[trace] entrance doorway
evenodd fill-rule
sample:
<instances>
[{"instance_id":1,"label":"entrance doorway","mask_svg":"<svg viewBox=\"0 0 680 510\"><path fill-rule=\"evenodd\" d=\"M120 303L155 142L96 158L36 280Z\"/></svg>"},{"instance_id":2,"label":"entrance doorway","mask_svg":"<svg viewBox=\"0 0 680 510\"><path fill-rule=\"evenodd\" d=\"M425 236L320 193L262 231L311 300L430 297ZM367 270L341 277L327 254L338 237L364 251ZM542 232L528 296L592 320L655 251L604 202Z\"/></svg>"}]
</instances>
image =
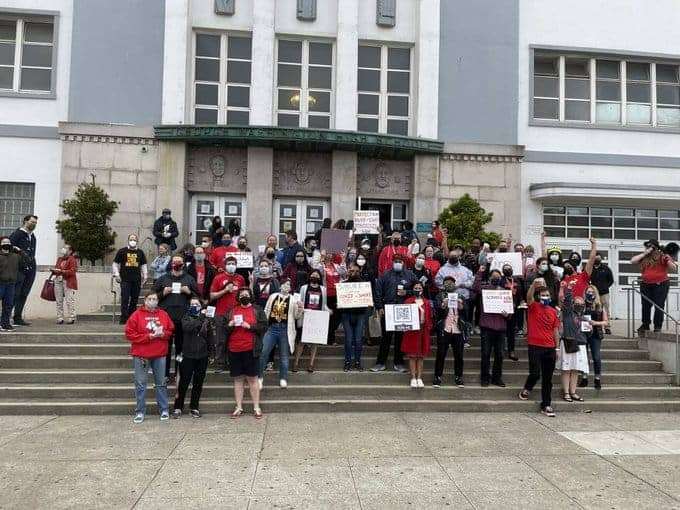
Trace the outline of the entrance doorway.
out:
<instances>
[{"instance_id":1,"label":"entrance doorway","mask_svg":"<svg viewBox=\"0 0 680 510\"><path fill-rule=\"evenodd\" d=\"M241 227L241 233L245 235L246 223L246 205L245 197L234 195L193 195L191 201L191 211L192 217L191 224L190 239L194 244L199 245L203 236L208 234L214 216L220 215L222 218L222 224L227 228L232 220L239 220Z\"/></svg>"},{"instance_id":2,"label":"entrance doorway","mask_svg":"<svg viewBox=\"0 0 680 510\"><path fill-rule=\"evenodd\" d=\"M360 205L360 210L367 210L378 211L380 224L383 228L383 232L390 233L394 230L401 230L403 224L408 218L408 202L404 201L388 201L372 200L368 199L364 200L359 199Z\"/></svg>"},{"instance_id":3,"label":"entrance doorway","mask_svg":"<svg viewBox=\"0 0 680 510\"><path fill-rule=\"evenodd\" d=\"M281 198L274 201L274 214L272 233L278 237L279 246L285 246L285 231L292 230L297 233L300 244L303 244L305 238L312 235L321 228L323 220L328 215L328 201L316 199L301 200L293 199Z\"/></svg>"}]
</instances>

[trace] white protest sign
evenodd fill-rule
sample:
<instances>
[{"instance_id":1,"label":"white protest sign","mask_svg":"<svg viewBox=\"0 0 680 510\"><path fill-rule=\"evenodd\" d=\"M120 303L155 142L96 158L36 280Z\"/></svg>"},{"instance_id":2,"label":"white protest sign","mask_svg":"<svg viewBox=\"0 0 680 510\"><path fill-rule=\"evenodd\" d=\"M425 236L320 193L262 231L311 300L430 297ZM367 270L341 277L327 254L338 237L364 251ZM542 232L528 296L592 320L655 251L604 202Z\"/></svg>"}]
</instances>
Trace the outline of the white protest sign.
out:
<instances>
[{"instance_id":1,"label":"white protest sign","mask_svg":"<svg viewBox=\"0 0 680 510\"><path fill-rule=\"evenodd\" d=\"M353 211L354 229L354 234L378 234L379 220L379 211L368 210L364 211Z\"/></svg>"},{"instance_id":2,"label":"white protest sign","mask_svg":"<svg viewBox=\"0 0 680 510\"><path fill-rule=\"evenodd\" d=\"M389 304L385 305L385 319L386 331L411 331L420 329L420 320L418 308L418 304Z\"/></svg>"},{"instance_id":3,"label":"white protest sign","mask_svg":"<svg viewBox=\"0 0 680 510\"><path fill-rule=\"evenodd\" d=\"M304 310L301 343L319 344L326 344L328 332L330 314L326 311L308 310Z\"/></svg>"},{"instance_id":4,"label":"white protest sign","mask_svg":"<svg viewBox=\"0 0 680 510\"><path fill-rule=\"evenodd\" d=\"M509 290L497 290L483 289L482 293L483 309L484 313L503 313L504 310L508 314L514 314L514 309L512 292Z\"/></svg>"},{"instance_id":5,"label":"white protest sign","mask_svg":"<svg viewBox=\"0 0 680 510\"><path fill-rule=\"evenodd\" d=\"M180 294L181 292L181 282L172 282L172 291L171 289L172 294Z\"/></svg>"},{"instance_id":6,"label":"white protest sign","mask_svg":"<svg viewBox=\"0 0 680 510\"><path fill-rule=\"evenodd\" d=\"M235 314L233 317L234 325L236 326L240 326L242 325L244 321L243 316L242 314Z\"/></svg>"},{"instance_id":7,"label":"white protest sign","mask_svg":"<svg viewBox=\"0 0 680 510\"><path fill-rule=\"evenodd\" d=\"M338 309L369 307L373 306L373 302L372 291L370 282L345 282L336 284L337 306Z\"/></svg>"},{"instance_id":8,"label":"white protest sign","mask_svg":"<svg viewBox=\"0 0 680 510\"><path fill-rule=\"evenodd\" d=\"M214 318L215 316L216 307L212 306L207 306L206 309L206 317L210 318Z\"/></svg>"},{"instance_id":9,"label":"white protest sign","mask_svg":"<svg viewBox=\"0 0 680 510\"><path fill-rule=\"evenodd\" d=\"M237 263L237 268L253 268L253 256L252 252L235 252L231 255L236 259Z\"/></svg>"},{"instance_id":10,"label":"white protest sign","mask_svg":"<svg viewBox=\"0 0 680 510\"><path fill-rule=\"evenodd\" d=\"M458 294L456 293L448 293L448 300L447 305L449 309L457 309L458 307L457 302L458 304Z\"/></svg>"},{"instance_id":11,"label":"white protest sign","mask_svg":"<svg viewBox=\"0 0 680 510\"><path fill-rule=\"evenodd\" d=\"M507 252L505 253L497 253L489 254L486 258L491 259L490 270L496 270L502 271L502 267L506 264L511 264L513 271L513 275L523 275L523 265L521 253L515 252Z\"/></svg>"}]
</instances>

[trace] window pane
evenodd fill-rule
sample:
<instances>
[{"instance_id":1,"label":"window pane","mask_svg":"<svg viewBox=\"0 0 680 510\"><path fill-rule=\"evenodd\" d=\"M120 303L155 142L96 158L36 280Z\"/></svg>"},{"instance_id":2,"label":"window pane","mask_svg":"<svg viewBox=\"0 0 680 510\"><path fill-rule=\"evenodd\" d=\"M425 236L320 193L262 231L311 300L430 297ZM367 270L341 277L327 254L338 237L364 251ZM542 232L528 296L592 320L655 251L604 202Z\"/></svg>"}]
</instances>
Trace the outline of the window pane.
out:
<instances>
[{"instance_id":1,"label":"window pane","mask_svg":"<svg viewBox=\"0 0 680 510\"><path fill-rule=\"evenodd\" d=\"M21 72L21 83L20 88L23 90L36 90L49 91L51 86L51 70L35 69L27 69L23 68Z\"/></svg>"},{"instance_id":2,"label":"window pane","mask_svg":"<svg viewBox=\"0 0 680 510\"><path fill-rule=\"evenodd\" d=\"M332 65L332 45L325 43L319 43L309 42L309 64L315 64Z\"/></svg>"},{"instance_id":3,"label":"window pane","mask_svg":"<svg viewBox=\"0 0 680 510\"><path fill-rule=\"evenodd\" d=\"M649 103L651 100L651 88L649 84L628 83L626 89L627 87L627 100L632 102L636 102Z\"/></svg>"},{"instance_id":4,"label":"window pane","mask_svg":"<svg viewBox=\"0 0 680 510\"><path fill-rule=\"evenodd\" d=\"M607 208L597 208L593 207L592 209L591 207L591 215L596 216L611 216L611 209Z\"/></svg>"},{"instance_id":5,"label":"window pane","mask_svg":"<svg viewBox=\"0 0 680 510\"><path fill-rule=\"evenodd\" d=\"M661 223L661 228L664 229L680 229L680 220L663 219L659 222Z\"/></svg>"},{"instance_id":6,"label":"window pane","mask_svg":"<svg viewBox=\"0 0 680 510\"><path fill-rule=\"evenodd\" d=\"M299 127L299 115L289 114L278 114L278 126L291 127Z\"/></svg>"},{"instance_id":7,"label":"window pane","mask_svg":"<svg viewBox=\"0 0 680 510\"><path fill-rule=\"evenodd\" d=\"M548 215L544 216L544 225L559 226L564 226L565 224L565 217L563 216L553 216Z\"/></svg>"},{"instance_id":8,"label":"window pane","mask_svg":"<svg viewBox=\"0 0 680 510\"><path fill-rule=\"evenodd\" d=\"M13 68L0 67L0 88L7 89L13 89Z\"/></svg>"},{"instance_id":9,"label":"window pane","mask_svg":"<svg viewBox=\"0 0 680 510\"><path fill-rule=\"evenodd\" d=\"M309 73L308 80L310 88L321 88L332 89L332 69L329 67L309 67Z\"/></svg>"},{"instance_id":10,"label":"window pane","mask_svg":"<svg viewBox=\"0 0 680 510\"><path fill-rule=\"evenodd\" d=\"M243 111L229 110L227 113L227 124L232 125L249 125L249 112Z\"/></svg>"},{"instance_id":11,"label":"window pane","mask_svg":"<svg viewBox=\"0 0 680 510\"><path fill-rule=\"evenodd\" d=\"M619 227L634 228L635 226L635 222L634 218L615 218L614 223L615 227Z\"/></svg>"},{"instance_id":12,"label":"window pane","mask_svg":"<svg viewBox=\"0 0 680 510\"><path fill-rule=\"evenodd\" d=\"M50 23L24 23L24 40L27 42L52 43L53 39L53 25Z\"/></svg>"},{"instance_id":13,"label":"window pane","mask_svg":"<svg viewBox=\"0 0 680 510\"><path fill-rule=\"evenodd\" d=\"M587 226L589 225L589 221L588 217L571 216L567 216L567 224L570 226Z\"/></svg>"},{"instance_id":14,"label":"window pane","mask_svg":"<svg viewBox=\"0 0 680 510\"><path fill-rule=\"evenodd\" d=\"M597 121L602 122L620 122L620 104L612 103L598 103L596 107Z\"/></svg>"},{"instance_id":15,"label":"window pane","mask_svg":"<svg viewBox=\"0 0 680 510\"><path fill-rule=\"evenodd\" d=\"M636 212L636 216L641 217L656 218L657 216L657 210L653 209L637 209Z\"/></svg>"},{"instance_id":16,"label":"window pane","mask_svg":"<svg viewBox=\"0 0 680 510\"><path fill-rule=\"evenodd\" d=\"M0 65L14 65L15 46L14 44L4 43L0 43Z\"/></svg>"},{"instance_id":17,"label":"window pane","mask_svg":"<svg viewBox=\"0 0 680 510\"><path fill-rule=\"evenodd\" d=\"M646 219L638 218L637 223L638 228L649 228L656 229L658 225L658 223L657 219Z\"/></svg>"},{"instance_id":18,"label":"window pane","mask_svg":"<svg viewBox=\"0 0 680 510\"><path fill-rule=\"evenodd\" d=\"M228 39L228 58L232 58L250 60L252 53L252 38L230 36Z\"/></svg>"},{"instance_id":19,"label":"window pane","mask_svg":"<svg viewBox=\"0 0 680 510\"><path fill-rule=\"evenodd\" d=\"M615 230L615 238L620 239L635 239L635 231L633 230L617 230L619 229Z\"/></svg>"},{"instance_id":20,"label":"window pane","mask_svg":"<svg viewBox=\"0 0 680 510\"><path fill-rule=\"evenodd\" d=\"M596 227L611 227L612 225L612 220L611 218L603 217L592 217L591 220L591 226Z\"/></svg>"},{"instance_id":21,"label":"window pane","mask_svg":"<svg viewBox=\"0 0 680 510\"><path fill-rule=\"evenodd\" d=\"M598 81L596 87L597 100L620 101L620 85L616 82L612 82Z\"/></svg>"},{"instance_id":22,"label":"window pane","mask_svg":"<svg viewBox=\"0 0 680 510\"><path fill-rule=\"evenodd\" d=\"M559 82L558 78L542 77L534 77L534 97L552 97L557 98L559 93Z\"/></svg>"},{"instance_id":23,"label":"window pane","mask_svg":"<svg viewBox=\"0 0 680 510\"><path fill-rule=\"evenodd\" d=\"M7 20L0 20L0 40L15 41L16 37L16 22Z\"/></svg>"},{"instance_id":24,"label":"window pane","mask_svg":"<svg viewBox=\"0 0 680 510\"><path fill-rule=\"evenodd\" d=\"M597 239L611 239L612 237L612 230L610 229L592 229L592 236Z\"/></svg>"},{"instance_id":25,"label":"window pane","mask_svg":"<svg viewBox=\"0 0 680 510\"><path fill-rule=\"evenodd\" d=\"M576 79L571 79L567 78L565 81L565 94L567 98L578 99L590 99L590 83L588 80Z\"/></svg>"},{"instance_id":26,"label":"window pane","mask_svg":"<svg viewBox=\"0 0 680 510\"><path fill-rule=\"evenodd\" d=\"M565 237L565 229L563 228L551 228L547 227L543 230L545 230L547 236L552 237Z\"/></svg>"},{"instance_id":27,"label":"window pane","mask_svg":"<svg viewBox=\"0 0 680 510\"><path fill-rule=\"evenodd\" d=\"M301 66L295 65L278 64L278 86L291 86L300 87L301 83Z\"/></svg>"},{"instance_id":28,"label":"window pane","mask_svg":"<svg viewBox=\"0 0 680 510\"><path fill-rule=\"evenodd\" d=\"M646 63L640 63L628 62L626 65L626 75L628 80L633 80L650 81L650 65Z\"/></svg>"},{"instance_id":29,"label":"window pane","mask_svg":"<svg viewBox=\"0 0 680 510\"><path fill-rule=\"evenodd\" d=\"M368 118L358 118L358 131L369 132L378 132L379 122L378 124L378 119Z\"/></svg>"},{"instance_id":30,"label":"window pane","mask_svg":"<svg viewBox=\"0 0 680 510\"><path fill-rule=\"evenodd\" d=\"M657 120L658 124L662 125L671 126L680 126L680 109L676 108L665 108L657 107Z\"/></svg>"},{"instance_id":31,"label":"window pane","mask_svg":"<svg viewBox=\"0 0 680 510\"><path fill-rule=\"evenodd\" d=\"M380 65L381 55L381 48L372 46L359 46L358 59L358 66L377 69L381 67Z\"/></svg>"},{"instance_id":32,"label":"window pane","mask_svg":"<svg viewBox=\"0 0 680 510\"><path fill-rule=\"evenodd\" d=\"M410 50L407 48L388 48L388 69L395 69L410 70Z\"/></svg>"},{"instance_id":33,"label":"window pane","mask_svg":"<svg viewBox=\"0 0 680 510\"><path fill-rule=\"evenodd\" d=\"M230 60L227 64L227 81L234 83L243 83L250 84L251 80L251 62L235 61Z\"/></svg>"},{"instance_id":34,"label":"window pane","mask_svg":"<svg viewBox=\"0 0 680 510\"><path fill-rule=\"evenodd\" d=\"M218 114L218 110L214 110L195 108L195 123L200 124L213 124L217 123Z\"/></svg>"},{"instance_id":35,"label":"window pane","mask_svg":"<svg viewBox=\"0 0 680 510\"><path fill-rule=\"evenodd\" d=\"M389 119L387 123L387 133L392 134L400 135L404 135L404 136L408 135L408 120L397 120Z\"/></svg>"},{"instance_id":36,"label":"window pane","mask_svg":"<svg viewBox=\"0 0 680 510\"><path fill-rule=\"evenodd\" d=\"M249 100L250 88L248 87L229 86L227 94L227 102L228 106L243 107L249 107Z\"/></svg>"},{"instance_id":37,"label":"window pane","mask_svg":"<svg viewBox=\"0 0 680 510\"><path fill-rule=\"evenodd\" d=\"M209 60L196 58L195 70L196 80L203 81L219 81L219 60Z\"/></svg>"},{"instance_id":38,"label":"window pane","mask_svg":"<svg viewBox=\"0 0 680 510\"><path fill-rule=\"evenodd\" d=\"M534 118L547 119L553 119L557 120L559 113L559 104L558 100L542 99L534 99Z\"/></svg>"},{"instance_id":39,"label":"window pane","mask_svg":"<svg viewBox=\"0 0 680 510\"><path fill-rule=\"evenodd\" d=\"M52 46L44 46L28 45L24 44L23 47L22 66L51 67L52 63Z\"/></svg>"},{"instance_id":40,"label":"window pane","mask_svg":"<svg viewBox=\"0 0 680 510\"><path fill-rule=\"evenodd\" d=\"M646 239L644 240L651 239L658 239L658 231L656 230L638 230L637 237L637 239Z\"/></svg>"},{"instance_id":41,"label":"window pane","mask_svg":"<svg viewBox=\"0 0 680 510\"><path fill-rule=\"evenodd\" d=\"M388 96L388 115L393 116L408 116L408 104L409 98L405 96Z\"/></svg>"},{"instance_id":42,"label":"window pane","mask_svg":"<svg viewBox=\"0 0 680 510\"><path fill-rule=\"evenodd\" d=\"M678 66L672 65L656 64L656 76L657 82L663 82L678 83Z\"/></svg>"},{"instance_id":43,"label":"window pane","mask_svg":"<svg viewBox=\"0 0 680 510\"><path fill-rule=\"evenodd\" d=\"M613 214L616 216L624 216L629 217L634 216L634 209L630 209L626 208L625 209L619 208L617 208L613 210Z\"/></svg>"},{"instance_id":44,"label":"window pane","mask_svg":"<svg viewBox=\"0 0 680 510\"><path fill-rule=\"evenodd\" d=\"M589 236L589 232L587 228L582 229L580 228L569 228L568 230L567 237L574 238L588 238Z\"/></svg>"},{"instance_id":45,"label":"window pane","mask_svg":"<svg viewBox=\"0 0 680 510\"><path fill-rule=\"evenodd\" d=\"M330 127L330 118L326 116L309 115L308 120L308 127L312 128L327 129Z\"/></svg>"},{"instance_id":46,"label":"window pane","mask_svg":"<svg viewBox=\"0 0 680 510\"><path fill-rule=\"evenodd\" d=\"M201 34L196 34L196 56L214 57L218 58L220 55L220 37L211 35Z\"/></svg>"},{"instance_id":47,"label":"window pane","mask_svg":"<svg viewBox=\"0 0 680 510\"><path fill-rule=\"evenodd\" d=\"M565 62L565 70L566 76L571 77L590 77L590 65L589 60L585 59L577 59L567 58Z\"/></svg>"},{"instance_id":48,"label":"window pane","mask_svg":"<svg viewBox=\"0 0 680 510\"><path fill-rule=\"evenodd\" d=\"M660 210L658 215L662 218L680 218L680 211L676 210Z\"/></svg>"},{"instance_id":49,"label":"window pane","mask_svg":"<svg viewBox=\"0 0 680 510\"><path fill-rule=\"evenodd\" d=\"M542 56L536 55L534 61L534 75L543 75L558 76L558 58L550 56Z\"/></svg>"},{"instance_id":50,"label":"window pane","mask_svg":"<svg viewBox=\"0 0 680 510\"><path fill-rule=\"evenodd\" d=\"M380 92L380 71L377 71L360 69L358 71L358 90L363 91L371 91Z\"/></svg>"},{"instance_id":51,"label":"window pane","mask_svg":"<svg viewBox=\"0 0 680 510\"><path fill-rule=\"evenodd\" d=\"M302 41L291 41L279 40L278 51L278 61L282 62L286 62L301 63L302 59Z\"/></svg>"},{"instance_id":52,"label":"window pane","mask_svg":"<svg viewBox=\"0 0 680 510\"><path fill-rule=\"evenodd\" d=\"M567 208L567 215L571 215L586 216L588 215L588 208L586 207L571 207Z\"/></svg>"},{"instance_id":53,"label":"window pane","mask_svg":"<svg viewBox=\"0 0 680 510\"><path fill-rule=\"evenodd\" d=\"M676 105L680 105L680 87L676 86L668 85L657 85L657 103L662 104Z\"/></svg>"},{"instance_id":54,"label":"window pane","mask_svg":"<svg viewBox=\"0 0 680 510\"><path fill-rule=\"evenodd\" d=\"M679 241L680 239L680 231L662 231L660 235L660 239L666 241Z\"/></svg>"},{"instance_id":55,"label":"window pane","mask_svg":"<svg viewBox=\"0 0 680 510\"><path fill-rule=\"evenodd\" d=\"M566 100L565 103L565 116L566 120L590 121L590 103L582 101L570 101Z\"/></svg>"},{"instance_id":56,"label":"window pane","mask_svg":"<svg viewBox=\"0 0 680 510\"><path fill-rule=\"evenodd\" d=\"M196 84L196 96L195 100L196 104L209 105L218 105L218 97L219 89L218 85Z\"/></svg>"},{"instance_id":57,"label":"window pane","mask_svg":"<svg viewBox=\"0 0 680 510\"><path fill-rule=\"evenodd\" d=\"M358 113L362 114L378 115L379 111L379 95L359 94L358 99Z\"/></svg>"},{"instance_id":58,"label":"window pane","mask_svg":"<svg viewBox=\"0 0 680 510\"><path fill-rule=\"evenodd\" d=\"M597 60L596 65L596 72L597 78L607 78L618 79L620 76L620 66L618 61Z\"/></svg>"},{"instance_id":59,"label":"window pane","mask_svg":"<svg viewBox=\"0 0 680 510\"><path fill-rule=\"evenodd\" d=\"M640 105L632 104L627 104L627 121L630 123L645 124L649 124L651 121L651 106Z\"/></svg>"},{"instance_id":60,"label":"window pane","mask_svg":"<svg viewBox=\"0 0 680 510\"><path fill-rule=\"evenodd\" d=\"M330 112L330 92L310 91L308 98L308 107L309 111L320 112Z\"/></svg>"},{"instance_id":61,"label":"window pane","mask_svg":"<svg viewBox=\"0 0 680 510\"><path fill-rule=\"evenodd\" d=\"M388 76L387 91L390 92L405 93L409 93L409 81L410 73L404 72L397 72L389 71Z\"/></svg>"},{"instance_id":62,"label":"window pane","mask_svg":"<svg viewBox=\"0 0 680 510\"><path fill-rule=\"evenodd\" d=\"M295 90L279 89L278 94L278 108L284 110L292 110L299 111L300 105L300 90Z\"/></svg>"},{"instance_id":63,"label":"window pane","mask_svg":"<svg viewBox=\"0 0 680 510\"><path fill-rule=\"evenodd\" d=\"M565 212L565 208L563 207L547 206L545 206L543 210L545 214L564 214Z\"/></svg>"}]
</instances>

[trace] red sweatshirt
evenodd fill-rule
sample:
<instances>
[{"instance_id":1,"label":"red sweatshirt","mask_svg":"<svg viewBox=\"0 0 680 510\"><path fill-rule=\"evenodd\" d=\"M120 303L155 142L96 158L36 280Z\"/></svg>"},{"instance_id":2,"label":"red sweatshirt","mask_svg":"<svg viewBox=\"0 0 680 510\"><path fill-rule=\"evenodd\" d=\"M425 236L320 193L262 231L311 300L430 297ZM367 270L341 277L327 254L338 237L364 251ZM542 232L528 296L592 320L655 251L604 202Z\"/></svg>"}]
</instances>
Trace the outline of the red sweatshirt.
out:
<instances>
[{"instance_id":1,"label":"red sweatshirt","mask_svg":"<svg viewBox=\"0 0 680 510\"><path fill-rule=\"evenodd\" d=\"M67 288L77 290L78 288L76 273L78 265L76 257L72 255L58 258L55 264L55 269L60 269L62 273L57 273L57 276L62 276Z\"/></svg>"},{"instance_id":2,"label":"red sweatshirt","mask_svg":"<svg viewBox=\"0 0 680 510\"><path fill-rule=\"evenodd\" d=\"M173 333L174 325L168 314L163 310L158 308L153 311L148 310L146 307L142 306L131 315L126 324L125 331L126 338L131 344L129 355L144 358L156 358L166 356L168 349L168 341ZM152 337L153 331L159 327L163 327L163 335L159 337Z\"/></svg>"},{"instance_id":3,"label":"red sweatshirt","mask_svg":"<svg viewBox=\"0 0 680 510\"><path fill-rule=\"evenodd\" d=\"M410 253L408 247L402 246L394 247L393 245L385 246L380 253L378 261L378 275L381 276L385 272L392 269L392 258L397 253L403 256L405 268L412 269L414 265L414 258Z\"/></svg>"}]
</instances>

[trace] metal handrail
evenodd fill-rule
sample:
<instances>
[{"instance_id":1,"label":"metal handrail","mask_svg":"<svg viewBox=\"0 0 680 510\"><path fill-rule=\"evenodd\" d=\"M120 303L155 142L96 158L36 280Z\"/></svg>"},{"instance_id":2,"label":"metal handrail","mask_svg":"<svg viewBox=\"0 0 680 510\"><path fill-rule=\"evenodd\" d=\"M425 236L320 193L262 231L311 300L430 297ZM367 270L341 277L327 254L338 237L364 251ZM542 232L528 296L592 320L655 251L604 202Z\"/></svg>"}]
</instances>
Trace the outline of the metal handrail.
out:
<instances>
[{"instance_id":1,"label":"metal handrail","mask_svg":"<svg viewBox=\"0 0 680 510\"><path fill-rule=\"evenodd\" d=\"M627 302L628 310L627 328L628 338L634 338L635 330L634 326L635 318L635 308L634 297L636 293L644 300L651 304L654 310L659 310L663 314L667 321L672 321L675 326L676 363L674 373L675 386L680 386L680 322L673 317L665 310L657 305L650 299L641 293L639 289L635 287L636 281L633 281L632 285L626 289L628 298Z\"/></svg>"},{"instance_id":2,"label":"metal handrail","mask_svg":"<svg viewBox=\"0 0 680 510\"><path fill-rule=\"evenodd\" d=\"M115 284L116 282L115 278L112 274L111 276L110 283L110 291L113 296L112 311L112 322L115 323L116 319L116 311L117 293Z\"/></svg>"}]
</instances>

